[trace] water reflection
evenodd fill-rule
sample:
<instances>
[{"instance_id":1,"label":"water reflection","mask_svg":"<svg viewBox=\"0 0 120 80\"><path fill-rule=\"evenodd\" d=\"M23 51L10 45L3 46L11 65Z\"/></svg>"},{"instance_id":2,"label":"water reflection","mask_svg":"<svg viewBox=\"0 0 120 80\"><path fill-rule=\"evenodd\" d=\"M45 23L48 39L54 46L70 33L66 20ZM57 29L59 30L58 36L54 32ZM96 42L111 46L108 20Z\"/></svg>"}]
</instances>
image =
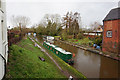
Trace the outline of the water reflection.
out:
<instances>
[{"instance_id":1,"label":"water reflection","mask_svg":"<svg viewBox=\"0 0 120 80\"><path fill-rule=\"evenodd\" d=\"M78 52L74 60L75 60L75 62L74 67L81 72L87 77L90 78L94 78L92 77L97 78L99 77L100 60L100 57L96 55L92 54L94 53L89 53L85 51L78 49Z\"/></svg>"},{"instance_id":2,"label":"water reflection","mask_svg":"<svg viewBox=\"0 0 120 80\"><path fill-rule=\"evenodd\" d=\"M100 72L100 77L103 78L109 78L107 77L111 78L115 78L118 77L118 68L119 70L118 64L120 64L120 62L118 63L119 62L108 58L101 57L101 61ZM120 76L119 75L119 77L120 77Z\"/></svg>"},{"instance_id":3,"label":"water reflection","mask_svg":"<svg viewBox=\"0 0 120 80\"><path fill-rule=\"evenodd\" d=\"M67 44L56 41L55 42L54 44L66 50L67 51L74 53L75 53L74 62L74 63L73 67L75 68L83 74L88 78L118 78L118 61L113 60L99 55L94 53L89 52L75 47L70 45L67 45ZM43 42L41 37L40 39L39 37L39 41L42 42Z\"/></svg>"},{"instance_id":4,"label":"water reflection","mask_svg":"<svg viewBox=\"0 0 120 80\"><path fill-rule=\"evenodd\" d=\"M69 45L59 42L56 41L54 44L59 46L67 51L69 51L76 54L75 58L74 59L75 62L73 66L74 67L88 78L118 78L118 61L113 60L99 55L94 53L89 52L84 50L82 50L73 46Z\"/></svg>"}]
</instances>

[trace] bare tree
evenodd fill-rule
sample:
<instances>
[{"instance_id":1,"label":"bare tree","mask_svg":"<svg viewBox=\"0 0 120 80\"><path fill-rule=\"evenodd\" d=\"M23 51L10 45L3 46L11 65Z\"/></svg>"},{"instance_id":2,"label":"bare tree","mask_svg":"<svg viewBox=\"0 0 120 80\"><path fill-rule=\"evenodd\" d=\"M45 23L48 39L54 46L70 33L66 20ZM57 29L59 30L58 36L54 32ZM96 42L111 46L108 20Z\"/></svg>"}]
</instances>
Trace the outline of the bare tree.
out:
<instances>
[{"instance_id":1,"label":"bare tree","mask_svg":"<svg viewBox=\"0 0 120 80\"><path fill-rule=\"evenodd\" d=\"M74 34L74 36L78 34L79 30L81 27L81 20L80 13L76 12L74 14L71 12L67 12L67 14L62 18L64 19L63 23L66 29L66 32L70 34L70 35L73 34ZM68 30L69 30L69 31L68 32Z\"/></svg>"},{"instance_id":2,"label":"bare tree","mask_svg":"<svg viewBox=\"0 0 120 80\"><path fill-rule=\"evenodd\" d=\"M61 16L58 14L45 14L45 15L40 22L38 26L39 28L38 27L39 30L44 29L44 32L42 31L38 31L37 29L37 33L41 33L39 34L44 33L45 33L47 35L56 35L57 34L57 30L61 25ZM44 27L44 28L43 29L43 27Z\"/></svg>"},{"instance_id":3,"label":"bare tree","mask_svg":"<svg viewBox=\"0 0 120 80\"><path fill-rule=\"evenodd\" d=\"M63 26L67 27L66 28L66 32L67 34L68 30L71 20L71 16L69 16L69 12L68 11L66 15L64 15L63 20L64 18ZM72 14L72 13L71 12L71 14Z\"/></svg>"},{"instance_id":4,"label":"bare tree","mask_svg":"<svg viewBox=\"0 0 120 80\"><path fill-rule=\"evenodd\" d=\"M96 32L101 24L99 22L95 22L90 24L91 28L91 30Z\"/></svg>"},{"instance_id":5,"label":"bare tree","mask_svg":"<svg viewBox=\"0 0 120 80\"><path fill-rule=\"evenodd\" d=\"M58 27L61 23L61 16L58 14L45 14L43 18L42 19L39 24L45 27L47 27L49 21L50 22L53 23L51 24L56 23Z\"/></svg>"},{"instance_id":6,"label":"bare tree","mask_svg":"<svg viewBox=\"0 0 120 80\"><path fill-rule=\"evenodd\" d=\"M11 18L11 22L14 27L17 27L26 28L26 25L27 27L30 23L30 18L25 16L14 16L14 14Z\"/></svg>"}]
</instances>

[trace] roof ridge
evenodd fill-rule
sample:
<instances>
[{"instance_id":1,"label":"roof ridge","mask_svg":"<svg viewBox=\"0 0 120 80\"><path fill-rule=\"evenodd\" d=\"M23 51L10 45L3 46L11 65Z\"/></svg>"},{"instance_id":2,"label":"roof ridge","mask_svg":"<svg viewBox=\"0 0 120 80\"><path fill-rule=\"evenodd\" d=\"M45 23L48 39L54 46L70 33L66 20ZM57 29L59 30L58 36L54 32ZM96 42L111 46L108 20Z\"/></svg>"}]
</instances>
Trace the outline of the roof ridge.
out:
<instances>
[{"instance_id":1,"label":"roof ridge","mask_svg":"<svg viewBox=\"0 0 120 80\"><path fill-rule=\"evenodd\" d=\"M119 16L120 11L120 7L116 7L118 8L111 9L110 11L104 19L103 21L113 20L120 19L120 14Z\"/></svg>"}]
</instances>

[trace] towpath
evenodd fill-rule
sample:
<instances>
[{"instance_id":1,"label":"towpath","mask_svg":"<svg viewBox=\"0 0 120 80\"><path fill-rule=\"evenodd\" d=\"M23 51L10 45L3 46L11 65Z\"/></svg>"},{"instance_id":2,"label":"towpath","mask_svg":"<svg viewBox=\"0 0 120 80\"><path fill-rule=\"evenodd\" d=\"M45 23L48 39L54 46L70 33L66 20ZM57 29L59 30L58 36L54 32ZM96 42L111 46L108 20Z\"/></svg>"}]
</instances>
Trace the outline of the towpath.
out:
<instances>
[{"instance_id":1,"label":"towpath","mask_svg":"<svg viewBox=\"0 0 120 80\"><path fill-rule=\"evenodd\" d=\"M69 78L70 74L66 71L63 71L62 69L56 61L50 56L48 52L35 42L33 38L29 37L32 41L33 42L35 43L35 47L36 45L40 50L41 48L41 52L42 50L48 57L49 55L49 57L55 64L64 74L65 75ZM38 42L38 40L36 38L35 40ZM73 77L74 77L74 76L73 75Z\"/></svg>"},{"instance_id":2,"label":"towpath","mask_svg":"<svg viewBox=\"0 0 120 80\"><path fill-rule=\"evenodd\" d=\"M37 47L41 49L41 51L43 51L48 57L49 55L49 57L57 66L62 72L63 70L62 69L51 56L47 53L45 49L44 49L39 45L31 38L29 38L33 41L31 42L34 42Z\"/></svg>"}]
</instances>

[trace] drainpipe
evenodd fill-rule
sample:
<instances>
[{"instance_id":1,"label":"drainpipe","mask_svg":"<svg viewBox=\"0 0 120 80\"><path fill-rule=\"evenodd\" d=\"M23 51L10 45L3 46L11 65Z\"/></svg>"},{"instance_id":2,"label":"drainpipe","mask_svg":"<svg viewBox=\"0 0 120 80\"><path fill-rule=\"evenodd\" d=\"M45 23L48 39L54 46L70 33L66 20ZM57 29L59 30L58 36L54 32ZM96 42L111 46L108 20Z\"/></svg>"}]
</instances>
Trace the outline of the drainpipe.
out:
<instances>
[{"instance_id":1,"label":"drainpipe","mask_svg":"<svg viewBox=\"0 0 120 80\"><path fill-rule=\"evenodd\" d=\"M0 57L4 60L4 75L2 79L6 78L5 77L6 71L6 60L0 53Z\"/></svg>"}]
</instances>

